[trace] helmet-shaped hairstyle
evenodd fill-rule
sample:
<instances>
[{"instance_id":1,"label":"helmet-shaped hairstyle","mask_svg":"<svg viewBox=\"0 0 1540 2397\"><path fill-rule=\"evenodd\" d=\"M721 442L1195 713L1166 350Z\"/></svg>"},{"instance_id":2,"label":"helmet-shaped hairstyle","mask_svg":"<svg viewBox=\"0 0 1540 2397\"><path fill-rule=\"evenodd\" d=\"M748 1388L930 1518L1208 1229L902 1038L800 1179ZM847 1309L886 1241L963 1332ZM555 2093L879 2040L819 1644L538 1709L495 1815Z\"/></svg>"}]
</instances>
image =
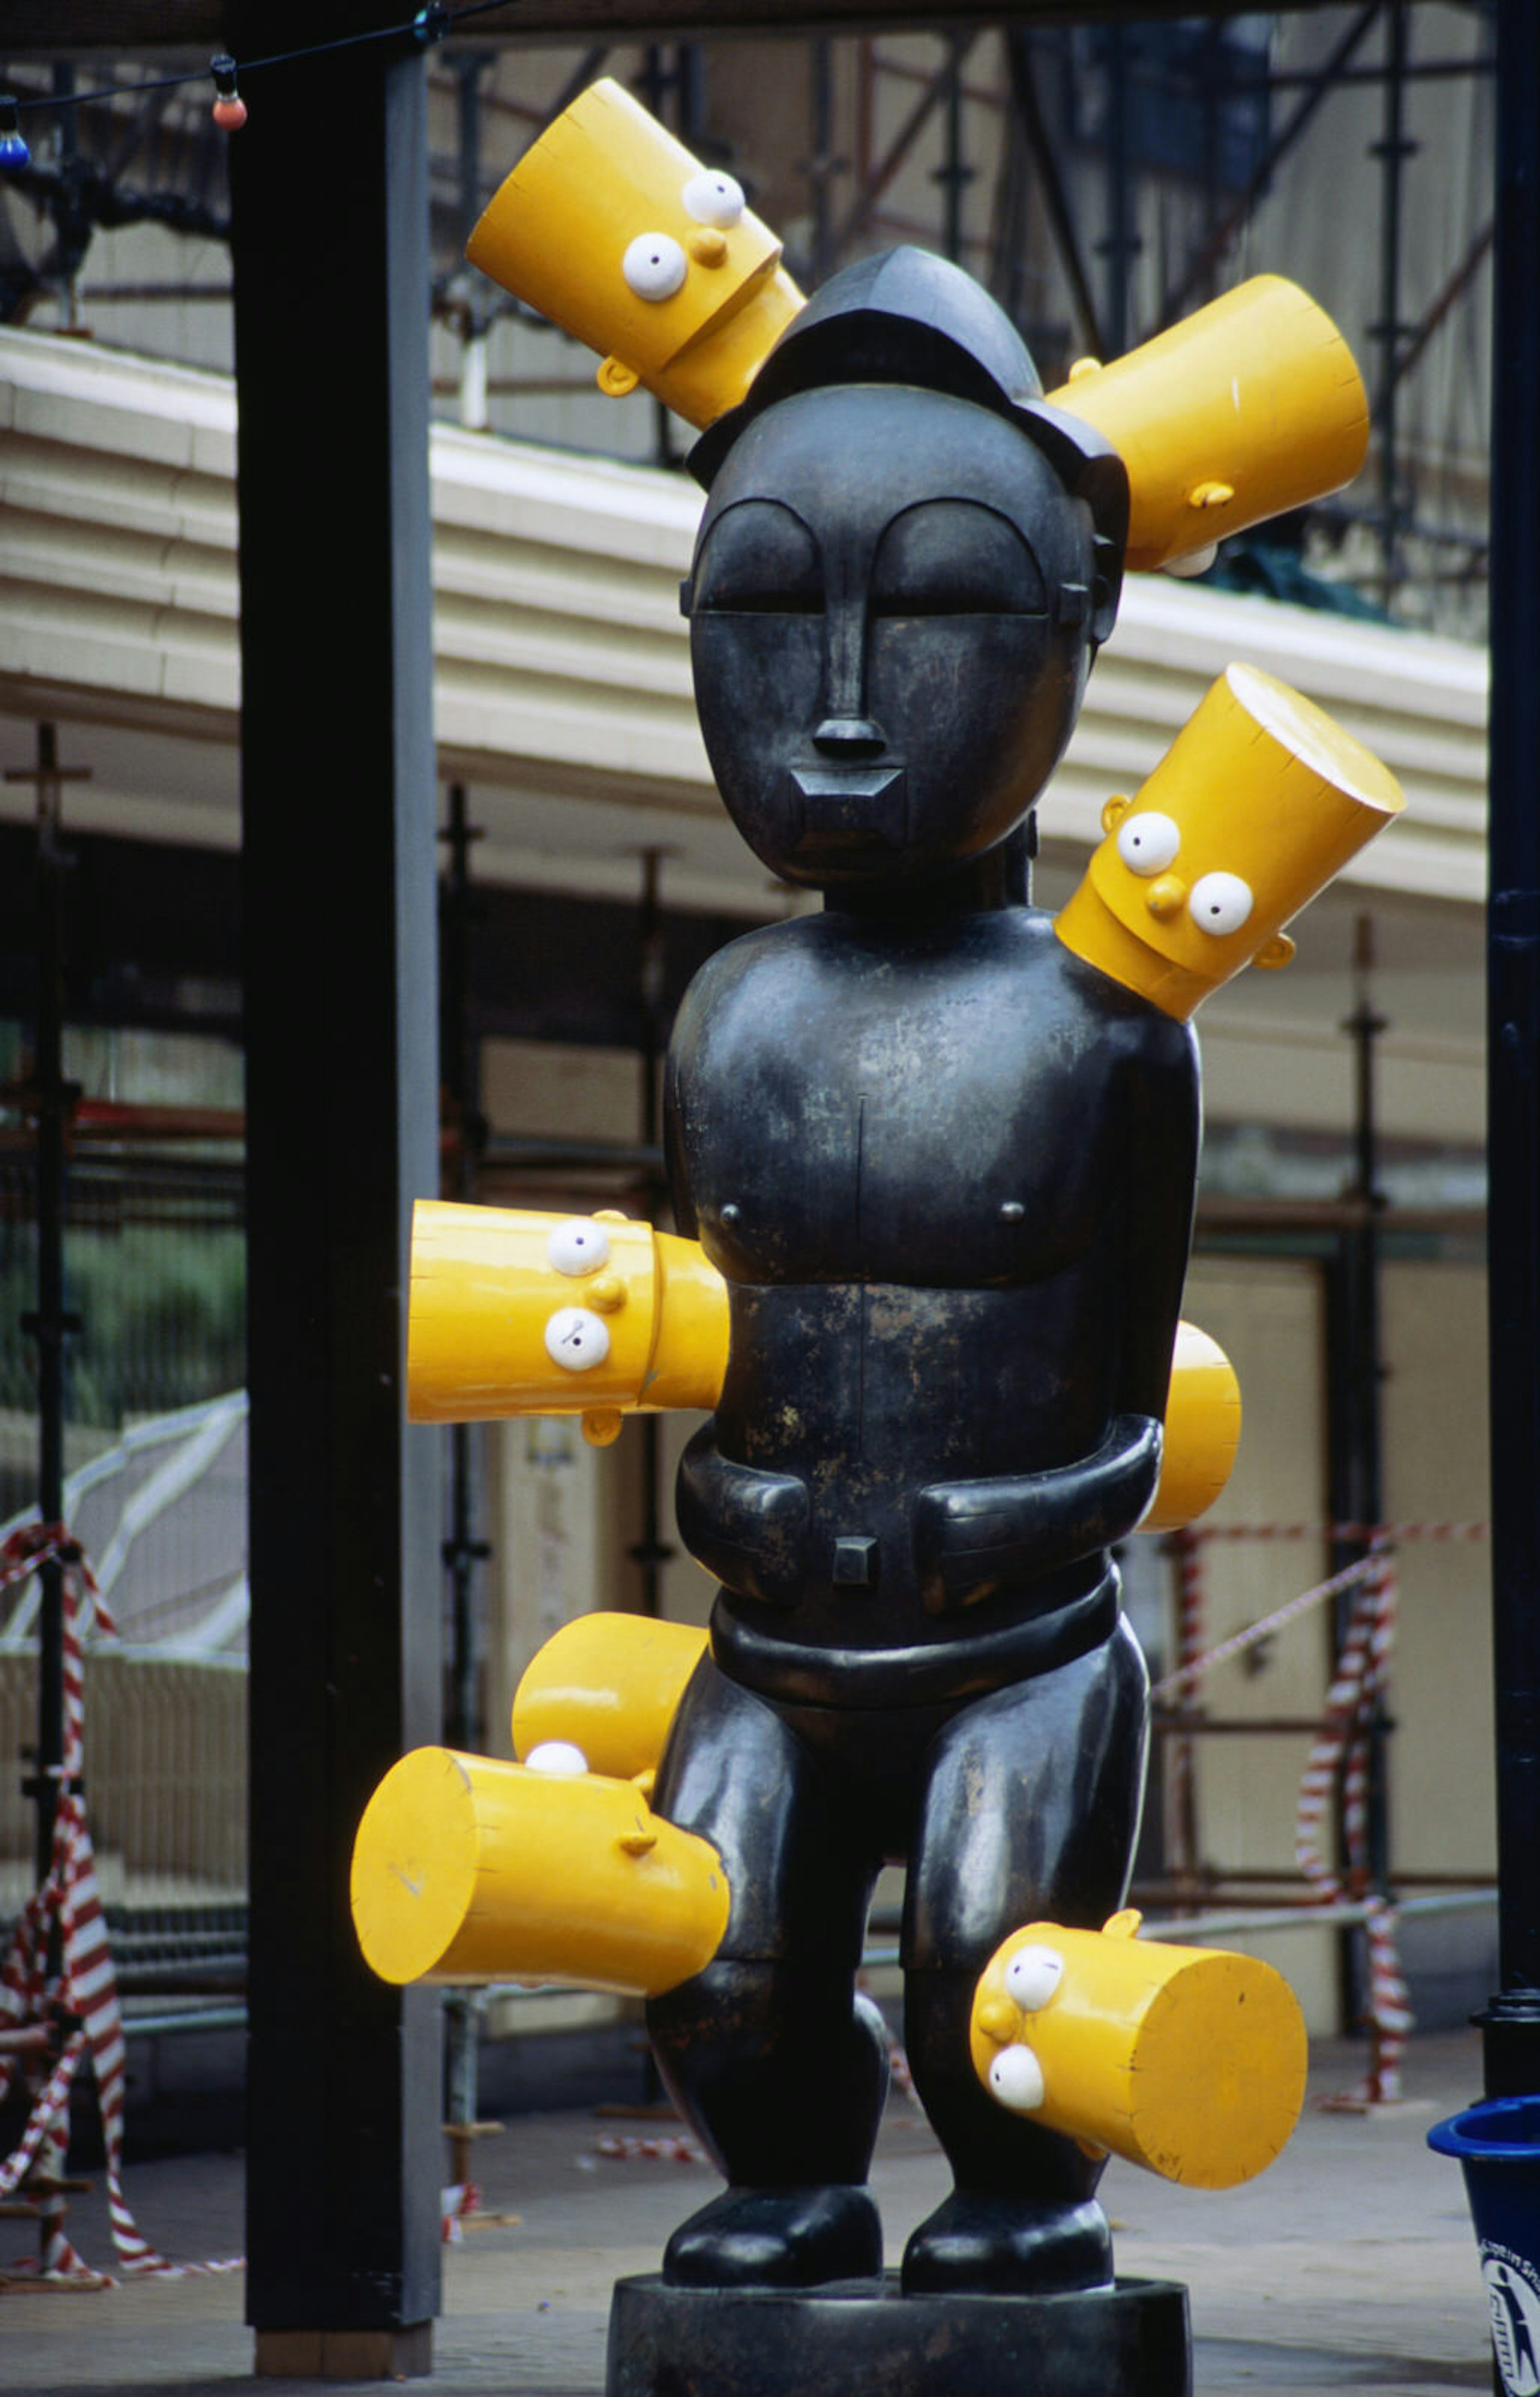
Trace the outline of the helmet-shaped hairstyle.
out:
<instances>
[{"instance_id":1,"label":"helmet-shaped hairstyle","mask_svg":"<svg viewBox=\"0 0 1540 2397\"><path fill-rule=\"evenodd\" d=\"M1127 473L1109 441L1097 429L1046 403L1031 355L1002 310L967 272L939 256L907 245L858 261L825 283L784 330L740 404L710 427L690 454L690 469L707 489L743 430L770 406L797 393L832 385L900 384L966 399L1011 422L1044 454L1069 495L1087 502L1093 524L1098 584L1096 638L1109 631L1120 584L1129 505Z\"/></svg>"}]
</instances>

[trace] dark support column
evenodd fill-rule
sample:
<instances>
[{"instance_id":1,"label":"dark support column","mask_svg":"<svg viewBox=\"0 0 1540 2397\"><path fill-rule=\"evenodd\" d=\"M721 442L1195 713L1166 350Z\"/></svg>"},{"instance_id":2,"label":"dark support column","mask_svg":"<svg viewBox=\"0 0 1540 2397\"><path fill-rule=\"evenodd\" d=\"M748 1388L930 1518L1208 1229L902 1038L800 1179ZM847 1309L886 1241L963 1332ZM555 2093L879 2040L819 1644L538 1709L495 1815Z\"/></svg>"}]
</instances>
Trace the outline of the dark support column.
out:
<instances>
[{"instance_id":1,"label":"dark support column","mask_svg":"<svg viewBox=\"0 0 1540 2397\"><path fill-rule=\"evenodd\" d=\"M380 2377L428 2370L439 2290L440 2070L437 1997L386 1989L361 1963L347 1908L351 1841L373 1785L402 1750L440 1732L440 1576L436 1436L404 1424L402 1369L409 1208L436 1190L435 783L432 724L426 125L422 58L383 40L250 77L250 121L232 143L238 388L251 1394L251 2020L248 2305L259 2373ZM274 12L250 1L230 27L235 51L275 49ZM309 41L379 17L359 3L295 21Z\"/></svg>"},{"instance_id":2,"label":"dark support column","mask_svg":"<svg viewBox=\"0 0 1540 2397\"><path fill-rule=\"evenodd\" d=\"M1540 394L1540 15L1521 0L1506 0L1496 13L1497 157L1492 486L1489 1002L1490 1275L1493 1589L1501 1987L1484 2019L1488 2095L1540 2092L1540 473L1534 438Z\"/></svg>"},{"instance_id":3,"label":"dark support column","mask_svg":"<svg viewBox=\"0 0 1540 2397\"><path fill-rule=\"evenodd\" d=\"M35 1139L36 1307L21 1318L21 1329L36 1345L39 1519L45 1526L62 1520L68 1340L81 1327L65 1304L66 1158L77 1088L64 1078L66 883L72 862L63 845L60 808L62 783L86 778L89 770L60 768L55 725L39 723L35 766L7 770L7 783L33 784L36 795L36 854L33 906L37 945L31 1078L26 1105ZM54 1836L64 1760L63 1569L56 1558L40 1565L37 1739L33 1774L22 1781L22 1792L35 1800L34 1876L40 1888L52 1870ZM48 1971L58 1970L58 1957L49 1954Z\"/></svg>"}]
</instances>

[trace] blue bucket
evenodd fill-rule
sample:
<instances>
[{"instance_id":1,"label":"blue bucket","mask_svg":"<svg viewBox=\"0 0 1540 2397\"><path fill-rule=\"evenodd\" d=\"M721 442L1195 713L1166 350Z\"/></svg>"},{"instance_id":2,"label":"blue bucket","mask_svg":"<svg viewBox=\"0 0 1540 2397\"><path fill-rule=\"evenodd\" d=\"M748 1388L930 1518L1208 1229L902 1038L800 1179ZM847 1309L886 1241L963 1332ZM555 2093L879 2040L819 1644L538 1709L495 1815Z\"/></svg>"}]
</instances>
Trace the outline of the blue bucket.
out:
<instances>
[{"instance_id":1,"label":"blue bucket","mask_svg":"<svg viewBox=\"0 0 1540 2397\"><path fill-rule=\"evenodd\" d=\"M1428 2146L1461 2162L1480 2250L1496 2361L1507 2397L1540 2397L1540 2095L1489 2099L1429 2129Z\"/></svg>"}]
</instances>

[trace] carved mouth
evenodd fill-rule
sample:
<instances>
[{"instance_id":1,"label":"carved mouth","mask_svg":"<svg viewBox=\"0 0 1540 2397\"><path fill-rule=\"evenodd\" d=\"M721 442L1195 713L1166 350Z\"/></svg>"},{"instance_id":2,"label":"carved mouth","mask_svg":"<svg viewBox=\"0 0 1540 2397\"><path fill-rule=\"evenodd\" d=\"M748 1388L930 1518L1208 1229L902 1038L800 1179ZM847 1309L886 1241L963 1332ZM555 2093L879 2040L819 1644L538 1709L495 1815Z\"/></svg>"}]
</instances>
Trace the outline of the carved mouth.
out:
<instances>
[{"instance_id":1,"label":"carved mouth","mask_svg":"<svg viewBox=\"0 0 1540 2397\"><path fill-rule=\"evenodd\" d=\"M906 837L906 773L902 764L881 766L792 770L791 779L801 799L802 833L797 845L797 854L826 854L833 851L902 849Z\"/></svg>"}]
</instances>

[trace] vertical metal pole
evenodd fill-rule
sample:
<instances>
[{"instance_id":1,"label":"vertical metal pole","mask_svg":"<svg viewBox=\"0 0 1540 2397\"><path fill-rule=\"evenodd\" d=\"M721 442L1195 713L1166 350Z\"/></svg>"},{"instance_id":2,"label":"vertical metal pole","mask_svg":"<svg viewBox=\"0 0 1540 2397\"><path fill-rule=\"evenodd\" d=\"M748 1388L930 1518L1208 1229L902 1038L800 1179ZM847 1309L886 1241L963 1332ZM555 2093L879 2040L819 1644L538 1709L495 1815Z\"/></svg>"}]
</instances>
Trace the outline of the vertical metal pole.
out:
<instances>
[{"instance_id":1,"label":"vertical metal pole","mask_svg":"<svg viewBox=\"0 0 1540 2397\"><path fill-rule=\"evenodd\" d=\"M1373 921L1366 913L1357 918L1355 961L1359 995L1349 1027L1355 1045L1356 1118L1356 1171L1354 1193L1365 1212L1354 1238L1357 1255L1353 1341L1355 1356L1355 1446L1357 1453L1356 1521L1377 1527L1384 1516L1380 1222L1384 1200L1378 1183L1378 1134L1375 1090L1376 1044L1387 1026L1373 1006ZM1367 1732L1369 1747L1366 1841L1369 1887L1379 1894L1388 1894L1389 1849L1387 1757L1388 1721L1382 1694L1378 1694Z\"/></svg>"},{"instance_id":2,"label":"vertical metal pole","mask_svg":"<svg viewBox=\"0 0 1540 2397\"><path fill-rule=\"evenodd\" d=\"M1382 161L1381 284L1379 322L1370 328L1379 346L1380 370L1375 416L1379 449L1378 467L1384 595L1386 606L1392 606L1400 582L1400 535L1402 509L1398 462L1398 356L1401 337L1414 328L1402 327L1399 319L1404 164L1417 147L1404 133L1405 90L1410 37L1404 0L1391 0L1386 10L1386 61L1384 133L1370 154Z\"/></svg>"},{"instance_id":3,"label":"vertical metal pole","mask_svg":"<svg viewBox=\"0 0 1540 2397\"><path fill-rule=\"evenodd\" d=\"M64 861L61 853L55 727L38 727L37 868L39 906L35 1039L37 1310L33 1324L37 1359L40 1515L45 1523L58 1523L63 1515L65 1332L64 1303L65 1132L68 1103L62 1067L64 994ZM62 1567L52 1560L40 1572L36 1863L40 1882L48 1872L63 1760Z\"/></svg>"},{"instance_id":4,"label":"vertical metal pole","mask_svg":"<svg viewBox=\"0 0 1540 2397\"><path fill-rule=\"evenodd\" d=\"M441 899L441 1079L455 1127L456 1149L451 1185L462 1203L474 1202L486 1141L480 1107L480 1051L473 993L471 946L475 908L470 872L471 849L480 832L469 823L465 786L456 783L449 790L449 819L444 834L449 866ZM449 1428L449 1520L443 1552L450 1595L450 1667L446 1736L450 1747L478 1754L484 1746L475 1616L475 1568L490 1555L489 1544L477 1538L477 1436L469 1425L455 1424ZM474 1990L450 1991L445 2006L447 2110L453 2183L468 2183L478 2104L479 1998Z\"/></svg>"},{"instance_id":5,"label":"vertical metal pole","mask_svg":"<svg viewBox=\"0 0 1540 2397\"><path fill-rule=\"evenodd\" d=\"M54 120L57 130L59 166L67 173L79 153L78 121L75 109L68 103L74 99L77 83L75 67L66 60L54 64L51 80L54 96L61 104ZM78 269L78 251L74 256L58 299L62 329L74 333L79 327ZM70 256L68 239L60 245L66 256Z\"/></svg>"},{"instance_id":6,"label":"vertical metal pole","mask_svg":"<svg viewBox=\"0 0 1540 2397\"><path fill-rule=\"evenodd\" d=\"M811 154L808 170L812 200L811 281L815 289L831 269L830 248L832 227L831 180L833 169L833 99L832 46L825 37L812 41L810 62Z\"/></svg>"},{"instance_id":7,"label":"vertical metal pole","mask_svg":"<svg viewBox=\"0 0 1540 2397\"><path fill-rule=\"evenodd\" d=\"M1357 1226L1343 1235L1341 1260L1343 1372L1339 1382L1332 1507L1334 1520L1362 1525L1378 1524L1382 1506L1382 1464L1379 1396L1381 1374L1378 1277L1379 1258L1375 1046L1386 1024L1372 1005L1373 925L1368 916L1358 917L1355 931L1356 1008L1343 1027L1353 1043L1355 1092L1354 1177L1348 1195L1363 1210ZM1362 1552L1362 1542L1346 1545L1333 1561L1340 1567Z\"/></svg>"},{"instance_id":8,"label":"vertical metal pole","mask_svg":"<svg viewBox=\"0 0 1540 2397\"><path fill-rule=\"evenodd\" d=\"M386 1988L363 1966L347 1906L352 1840L372 1788L403 1749L438 1738L442 1725L439 1445L404 1422L403 1357L411 1203L437 1192L436 789L432 726L426 100L422 52L393 38L268 71L231 156L237 370L242 671L243 877L249 1209L251 1908L248 2307L260 2374L391 2377L428 2370L439 2289L442 2087L437 1995ZM312 39L378 27L366 0L334 0L303 28ZM274 47L272 10L237 0L229 27L235 54ZM307 164L326 168L325 228Z\"/></svg>"},{"instance_id":9,"label":"vertical metal pole","mask_svg":"<svg viewBox=\"0 0 1540 2397\"><path fill-rule=\"evenodd\" d=\"M945 97L945 160L933 177L944 188L944 250L948 259L960 264L963 246L962 208L964 193L974 173L963 157L963 64L970 44L966 37L957 33L951 37Z\"/></svg>"},{"instance_id":10,"label":"vertical metal pole","mask_svg":"<svg viewBox=\"0 0 1540 2397\"><path fill-rule=\"evenodd\" d=\"M480 83L488 62L485 53L468 52L455 61L457 94L458 168L459 188L458 202L462 248L470 235L481 213L480 153Z\"/></svg>"},{"instance_id":11,"label":"vertical metal pole","mask_svg":"<svg viewBox=\"0 0 1540 2397\"><path fill-rule=\"evenodd\" d=\"M1201 76L1200 102L1202 109L1202 182L1204 200L1204 243L1212 243L1220 213L1221 111L1230 90L1229 62L1225 46L1227 27L1217 19L1205 26L1202 37L1205 53Z\"/></svg>"},{"instance_id":12,"label":"vertical metal pole","mask_svg":"<svg viewBox=\"0 0 1540 2397\"><path fill-rule=\"evenodd\" d=\"M1372 1006L1373 923L1360 914L1355 927L1356 1008L1343 1027L1353 1042L1355 1091L1354 1178L1348 1194L1361 1209L1359 1224L1342 1234L1329 1288L1330 1506L1334 1521L1375 1527L1383 1513L1383 1461L1381 1411L1380 1252L1377 1122L1375 1102L1375 1047L1386 1025ZM1378 1701L1365 1734L1369 1743L1367 1856L1368 1886L1383 1892L1387 1871L1386 1717ZM1360 1935L1346 1932L1340 1944L1344 2018L1351 2020L1362 2013ZM1341 1570L1368 1552L1365 1540L1332 1543L1332 1570ZM1339 1654L1353 1602L1345 1598L1334 1610L1335 1646Z\"/></svg>"},{"instance_id":13,"label":"vertical metal pole","mask_svg":"<svg viewBox=\"0 0 1540 2397\"><path fill-rule=\"evenodd\" d=\"M1489 1239L1493 1610L1498 1833L1500 1987L1483 2019L1486 2087L1490 2096L1540 2092L1540 458L1534 437L1540 397L1540 14L1524 0L1505 0L1495 14L1497 135L1492 462L1489 995L1488 1034L1490 1198Z\"/></svg>"},{"instance_id":14,"label":"vertical metal pole","mask_svg":"<svg viewBox=\"0 0 1540 2397\"><path fill-rule=\"evenodd\" d=\"M60 768L54 725L38 724L35 766L7 770L7 782L33 783L36 795L35 911L37 937L33 1037L33 1055L29 1104L35 1141L36 1307L22 1317L22 1329L36 1344L39 1517L46 1525L60 1522L63 1511L66 1339L77 1326L65 1306L66 1141L75 1090L64 1079L65 951L64 899L70 863L61 840L60 796L63 780L83 778L87 770ZM35 1801L34 1866L39 1886L49 1872L64 1754L63 1640L63 1572L52 1559L39 1568L40 1597L37 1739L34 1774L22 1787Z\"/></svg>"},{"instance_id":15,"label":"vertical metal pole","mask_svg":"<svg viewBox=\"0 0 1540 2397\"><path fill-rule=\"evenodd\" d=\"M449 821L444 835L450 863L442 901L442 1083L455 1119L457 1147L452 1186L462 1203L475 1200L486 1136L480 1107L480 1045L475 1017L470 950L475 906L469 867L471 846L480 834L468 821L465 787L456 783L449 791ZM449 1525L444 1551L451 1599L451 1668L447 1736L451 1746L479 1753L483 1741L475 1616L475 1569L491 1552L476 1535L477 1493L475 1447L471 1426L458 1423L449 1428L450 1491Z\"/></svg>"},{"instance_id":16,"label":"vertical metal pole","mask_svg":"<svg viewBox=\"0 0 1540 2397\"><path fill-rule=\"evenodd\" d=\"M460 251L469 238L481 211L480 134L481 127L480 81L488 61L484 53L471 52L456 60ZM457 314L460 343L460 421L467 429L487 430L489 422L488 372L489 363L489 321L486 310L474 288L470 270L462 267L449 287L460 295Z\"/></svg>"},{"instance_id":17,"label":"vertical metal pole","mask_svg":"<svg viewBox=\"0 0 1540 2397\"><path fill-rule=\"evenodd\" d=\"M1134 245L1132 232L1132 178L1129 149L1128 96L1128 29L1120 23L1105 28L1106 73L1106 149L1108 234L1100 246L1108 261L1105 323L1110 356L1119 357L1130 345L1130 281Z\"/></svg>"},{"instance_id":18,"label":"vertical metal pole","mask_svg":"<svg viewBox=\"0 0 1540 2397\"><path fill-rule=\"evenodd\" d=\"M649 848L642 852L643 881L638 912L639 1089L638 1129L642 1145L654 1146L659 1137L658 1075L666 1038L664 930L660 902L660 872L663 851ZM655 1414L642 1416L642 1530L630 1552L640 1572L643 1614L655 1617L661 1611L661 1573L675 1552L663 1536L662 1521L660 1425ZM649 1212L655 1215L658 1193L652 1193Z\"/></svg>"}]
</instances>

